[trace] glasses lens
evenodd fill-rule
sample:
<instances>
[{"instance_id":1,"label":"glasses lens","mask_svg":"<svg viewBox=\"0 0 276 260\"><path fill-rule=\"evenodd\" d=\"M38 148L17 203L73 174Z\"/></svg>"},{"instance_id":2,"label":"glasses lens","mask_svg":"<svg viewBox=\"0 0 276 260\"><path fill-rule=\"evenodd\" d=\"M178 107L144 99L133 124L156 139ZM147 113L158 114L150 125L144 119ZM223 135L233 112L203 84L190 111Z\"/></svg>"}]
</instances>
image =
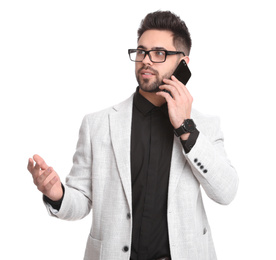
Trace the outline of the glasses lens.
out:
<instances>
[{"instance_id":1,"label":"glasses lens","mask_svg":"<svg viewBox=\"0 0 276 260\"><path fill-rule=\"evenodd\" d=\"M131 60L136 62L140 62L143 61L145 54L146 53L142 50L136 50L132 49L134 50L129 50L129 55Z\"/></svg>"},{"instance_id":2,"label":"glasses lens","mask_svg":"<svg viewBox=\"0 0 276 260\"><path fill-rule=\"evenodd\" d=\"M152 62L164 62L166 58L166 52L161 50L153 50L155 51L150 51L150 54Z\"/></svg>"}]
</instances>

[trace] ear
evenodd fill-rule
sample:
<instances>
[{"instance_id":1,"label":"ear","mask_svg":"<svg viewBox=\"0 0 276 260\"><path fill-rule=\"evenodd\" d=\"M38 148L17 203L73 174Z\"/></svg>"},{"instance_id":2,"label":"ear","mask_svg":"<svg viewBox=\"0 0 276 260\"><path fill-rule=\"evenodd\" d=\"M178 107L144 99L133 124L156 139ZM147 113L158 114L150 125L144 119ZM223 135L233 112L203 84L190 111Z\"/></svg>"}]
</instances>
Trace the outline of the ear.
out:
<instances>
[{"instance_id":1,"label":"ear","mask_svg":"<svg viewBox=\"0 0 276 260\"><path fill-rule=\"evenodd\" d=\"M186 60L184 61L188 64L190 60L189 57L190 56L185 56L180 60Z\"/></svg>"}]
</instances>

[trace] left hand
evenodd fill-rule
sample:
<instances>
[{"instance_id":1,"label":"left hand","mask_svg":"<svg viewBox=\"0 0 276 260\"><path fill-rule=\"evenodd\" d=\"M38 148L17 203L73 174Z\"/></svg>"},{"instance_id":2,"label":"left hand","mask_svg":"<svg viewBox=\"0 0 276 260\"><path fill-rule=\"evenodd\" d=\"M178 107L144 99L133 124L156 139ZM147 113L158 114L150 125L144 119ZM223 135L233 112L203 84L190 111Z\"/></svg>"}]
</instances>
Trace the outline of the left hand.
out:
<instances>
[{"instance_id":1,"label":"left hand","mask_svg":"<svg viewBox=\"0 0 276 260\"><path fill-rule=\"evenodd\" d=\"M172 76L171 79L165 79L163 80L165 84L160 86L160 90L165 90L163 89L169 90L172 96L171 98L170 94L163 91L157 92L156 94L165 98L167 102L168 106L168 110L169 116L171 123L175 129L179 128L186 119L190 119L192 106L193 98L184 84L178 80L175 76Z\"/></svg>"}]
</instances>

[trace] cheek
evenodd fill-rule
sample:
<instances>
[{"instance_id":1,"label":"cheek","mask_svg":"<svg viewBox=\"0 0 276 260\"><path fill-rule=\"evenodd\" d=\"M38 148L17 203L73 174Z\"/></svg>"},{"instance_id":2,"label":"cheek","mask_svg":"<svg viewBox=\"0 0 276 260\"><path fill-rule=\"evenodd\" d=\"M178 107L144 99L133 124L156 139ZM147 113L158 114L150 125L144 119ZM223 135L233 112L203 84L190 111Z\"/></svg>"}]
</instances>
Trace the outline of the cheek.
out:
<instances>
[{"instance_id":1,"label":"cheek","mask_svg":"<svg viewBox=\"0 0 276 260\"><path fill-rule=\"evenodd\" d=\"M177 67L179 63L178 61L176 62L174 62L169 65L171 66L168 66L166 70L162 73L163 78L171 78L171 77L173 73Z\"/></svg>"},{"instance_id":2,"label":"cheek","mask_svg":"<svg viewBox=\"0 0 276 260\"><path fill-rule=\"evenodd\" d=\"M140 62L136 62L135 65L135 72L139 72L137 71L142 67L142 63Z\"/></svg>"},{"instance_id":3,"label":"cheek","mask_svg":"<svg viewBox=\"0 0 276 260\"><path fill-rule=\"evenodd\" d=\"M170 79L175 69L174 68L170 68L172 69L169 69L165 71L164 71L161 73L160 74L162 79L167 78L165 79Z\"/></svg>"}]
</instances>

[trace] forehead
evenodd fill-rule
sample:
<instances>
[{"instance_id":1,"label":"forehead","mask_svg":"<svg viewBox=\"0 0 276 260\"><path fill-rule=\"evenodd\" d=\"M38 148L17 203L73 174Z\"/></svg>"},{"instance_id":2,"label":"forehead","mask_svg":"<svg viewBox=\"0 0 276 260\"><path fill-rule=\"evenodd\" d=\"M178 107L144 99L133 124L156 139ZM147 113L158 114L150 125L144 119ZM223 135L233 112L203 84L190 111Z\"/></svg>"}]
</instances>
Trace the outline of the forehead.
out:
<instances>
[{"instance_id":1,"label":"forehead","mask_svg":"<svg viewBox=\"0 0 276 260\"><path fill-rule=\"evenodd\" d=\"M142 46L148 50L156 48L164 48L168 50L175 50L175 48L173 44L173 34L171 31L163 30L148 30L143 33L138 41L138 46Z\"/></svg>"}]
</instances>

